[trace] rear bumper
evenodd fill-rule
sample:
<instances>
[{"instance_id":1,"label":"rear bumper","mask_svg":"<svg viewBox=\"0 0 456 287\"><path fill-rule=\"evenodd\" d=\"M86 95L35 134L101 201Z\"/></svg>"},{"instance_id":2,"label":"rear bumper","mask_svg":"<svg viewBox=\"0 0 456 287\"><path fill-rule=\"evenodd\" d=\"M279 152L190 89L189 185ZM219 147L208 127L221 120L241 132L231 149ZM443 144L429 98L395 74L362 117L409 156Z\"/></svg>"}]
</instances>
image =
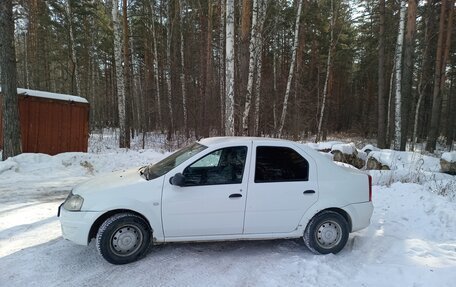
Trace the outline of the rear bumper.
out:
<instances>
[{"instance_id":1,"label":"rear bumper","mask_svg":"<svg viewBox=\"0 0 456 287\"><path fill-rule=\"evenodd\" d=\"M93 224L98 217L103 214L100 212L89 212L79 211L75 212L64 210L66 209L60 207L59 218L61 225L62 234L63 238L71 241L77 244L82 245L89 245L89 235L90 229Z\"/></svg>"},{"instance_id":2,"label":"rear bumper","mask_svg":"<svg viewBox=\"0 0 456 287\"><path fill-rule=\"evenodd\" d=\"M372 202L363 202L365 203L361 203L351 204L343 208L350 216L352 223L352 228L351 232L357 231L365 228L369 226L371 217L372 217L374 207L373 206Z\"/></svg>"}]
</instances>

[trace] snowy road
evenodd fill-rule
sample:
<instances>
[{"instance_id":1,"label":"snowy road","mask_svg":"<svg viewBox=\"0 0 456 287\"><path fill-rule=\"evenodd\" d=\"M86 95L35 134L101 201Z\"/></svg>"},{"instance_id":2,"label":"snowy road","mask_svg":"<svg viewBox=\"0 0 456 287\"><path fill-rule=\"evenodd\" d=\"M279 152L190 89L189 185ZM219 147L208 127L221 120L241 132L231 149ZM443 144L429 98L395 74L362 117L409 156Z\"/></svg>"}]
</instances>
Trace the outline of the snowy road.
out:
<instances>
[{"instance_id":1,"label":"snowy road","mask_svg":"<svg viewBox=\"0 0 456 287\"><path fill-rule=\"evenodd\" d=\"M389 187L375 186L374 191L375 209L370 227L360 232L352 234L346 247L339 255L316 256L309 252L299 240L171 244L157 246L141 261L122 266L114 266L103 260L97 253L93 243L87 247L76 245L62 239L56 214L57 208L72 186L90 176L86 171L78 173L73 168L73 177L59 176L59 169L50 168L52 175L38 177L39 171L27 181L24 175L16 170L0 173L0 286L227 286L455 286L456 272L456 203L425 190L421 185L396 183ZM147 161L158 156L154 154L148 156Z\"/></svg>"}]
</instances>

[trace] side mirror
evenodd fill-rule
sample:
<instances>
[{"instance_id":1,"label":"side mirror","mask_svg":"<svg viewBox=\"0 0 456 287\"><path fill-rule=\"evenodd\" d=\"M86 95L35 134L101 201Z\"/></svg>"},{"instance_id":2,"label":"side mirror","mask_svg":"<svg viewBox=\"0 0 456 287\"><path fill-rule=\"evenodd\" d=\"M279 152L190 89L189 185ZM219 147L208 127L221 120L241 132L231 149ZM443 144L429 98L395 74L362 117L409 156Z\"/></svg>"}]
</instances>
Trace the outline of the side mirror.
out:
<instances>
[{"instance_id":1,"label":"side mirror","mask_svg":"<svg viewBox=\"0 0 456 287\"><path fill-rule=\"evenodd\" d=\"M185 185L185 176L181 173L177 173L172 177L170 179L170 184L181 187Z\"/></svg>"}]
</instances>

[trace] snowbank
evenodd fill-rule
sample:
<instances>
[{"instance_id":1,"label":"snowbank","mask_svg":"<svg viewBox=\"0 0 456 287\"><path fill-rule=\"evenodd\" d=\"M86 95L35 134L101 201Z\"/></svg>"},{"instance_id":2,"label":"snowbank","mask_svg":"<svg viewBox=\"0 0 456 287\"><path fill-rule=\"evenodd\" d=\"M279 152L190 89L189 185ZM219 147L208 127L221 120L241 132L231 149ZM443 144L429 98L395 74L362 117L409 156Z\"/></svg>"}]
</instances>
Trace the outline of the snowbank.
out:
<instances>
[{"instance_id":1,"label":"snowbank","mask_svg":"<svg viewBox=\"0 0 456 287\"><path fill-rule=\"evenodd\" d=\"M309 142L305 143L305 144L314 149L319 151L323 151L330 152L334 145L344 144L343 142L337 141L326 141L328 142L311 143Z\"/></svg>"},{"instance_id":2,"label":"snowbank","mask_svg":"<svg viewBox=\"0 0 456 287\"><path fill-rule=\"evenodd\" d=\"M370 144L368 144L366 145L360 150L366 153L367 154L368 154L372 151L378 151L382 150Z\"/></svg>"},{"instance_id":3,"label":"snowbank","mask_svg":"<svg viewBox=\"0 0 456 287\"><path fill-rule=\"evenodd\" d=\"M137 151L119 149L101 154L85 153L64 153L53 156L42 154L37 154L25 153L8 159L0 163L0 195L7 192L11 198L15 197L19 198L24 196L30 198L40 197L44 195L53 196L66 194L77 184L95 175L135 167L139 167L157 161L165 156L165 154L150 150L141 150Z\"/></svg>"},{"instance_id":4,"label":"snowbank","mask_svg":"<svg viewBox=\"0 0 456 287\"><path fill-rule=\"evenodd\" d=\"M331 152L335 151L339 151L344 154L349 155L357 154L357 150L355 145L353 144L355 143L348 143L344 144L336 144L332 146L331 151Z\"/></svg>"},{"instance_id":5,"label":"snowbank","mask_svg":"<svg viewBox=\"0 0 456 287\"><path fill-rule=\"evenodd\" d=\"M390 170L396 170L401 169L409 171L420 171L439 172L440 167L439 163L439 159L429 156L424 155L419 153L411 152L404 152L385 149L380 151L373 151L369 153L368 158L373 158L377 161L383 165L388 166Z\"/></svg>"},{"instance_id":6,"label":"snowbank","mask_svg":"<svg viewBox=\"0 0 456 287\"><path fill-rule=\"evenodd\" d=\"M454 152L444 152L442 155L441 159L442 159L448 162L449 163L456 163L456 151L452 151Z\"/></svg>"}]
</instances>

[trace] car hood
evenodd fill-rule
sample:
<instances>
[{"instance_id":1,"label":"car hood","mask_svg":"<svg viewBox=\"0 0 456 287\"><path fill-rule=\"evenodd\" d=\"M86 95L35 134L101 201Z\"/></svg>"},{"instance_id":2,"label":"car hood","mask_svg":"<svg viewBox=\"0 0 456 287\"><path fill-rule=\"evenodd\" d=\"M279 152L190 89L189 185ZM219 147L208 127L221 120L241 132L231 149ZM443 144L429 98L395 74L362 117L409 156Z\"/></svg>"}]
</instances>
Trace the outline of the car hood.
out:
<instances>
[{"instance_id":1,"label":"car hood","mask_svg":"<svg viewBox=\"0 0 456 287\"><path fill-rule=\"evenodd\" d=\"M131 169L120 171L98 176L92 179L82 183L73 189L73 194L78 194L83 196L89 193L104 191L111 189L117 189L122 188L147 181L139 174L138 168Z\"/></svg>"}]
</instances>

